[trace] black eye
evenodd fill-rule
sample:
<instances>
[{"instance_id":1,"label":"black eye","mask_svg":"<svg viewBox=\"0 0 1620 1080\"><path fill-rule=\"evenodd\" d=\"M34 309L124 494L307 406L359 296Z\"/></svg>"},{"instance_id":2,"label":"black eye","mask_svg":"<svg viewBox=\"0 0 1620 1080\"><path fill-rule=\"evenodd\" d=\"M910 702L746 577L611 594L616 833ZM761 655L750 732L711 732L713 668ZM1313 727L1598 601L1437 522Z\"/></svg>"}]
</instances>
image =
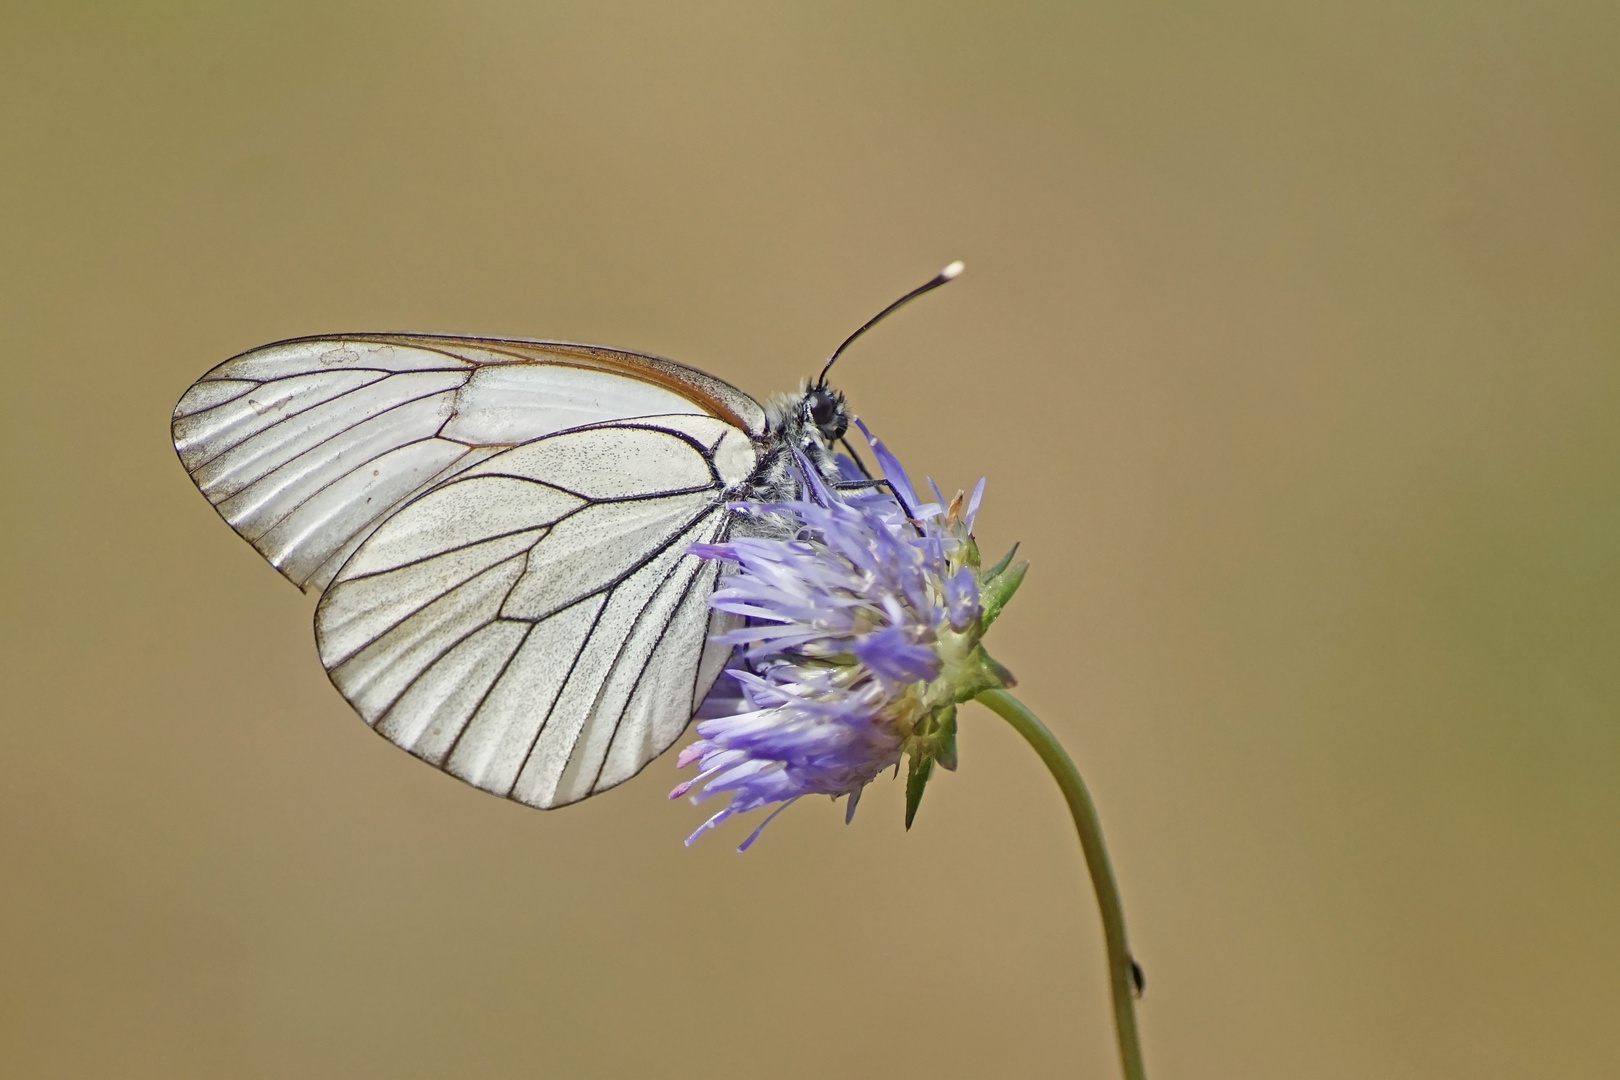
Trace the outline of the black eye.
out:
<instances>
[{"instance_id":1,"label":"black eye","mask_svg":"<svg viewBox=\"0 0 1620 1080\"><path fill-rule=\"evenodd\" d=\"M805 401L808 417L827 440L837 440L843 436L848 424L841 395L818 388L808 394Z\"/></svg>"},{"instance_id":2,"label":"black eye","mask_svg":"<svg viewBox=\"0 0 1620 1080\"><path fill-rule=\"evenodd\" d=\"M818 391L811 395L809 401L809 409L811 418L818 427L827 427L835 421L837 414L837 406L831 395Z\"/></svg>"}]
</instances>

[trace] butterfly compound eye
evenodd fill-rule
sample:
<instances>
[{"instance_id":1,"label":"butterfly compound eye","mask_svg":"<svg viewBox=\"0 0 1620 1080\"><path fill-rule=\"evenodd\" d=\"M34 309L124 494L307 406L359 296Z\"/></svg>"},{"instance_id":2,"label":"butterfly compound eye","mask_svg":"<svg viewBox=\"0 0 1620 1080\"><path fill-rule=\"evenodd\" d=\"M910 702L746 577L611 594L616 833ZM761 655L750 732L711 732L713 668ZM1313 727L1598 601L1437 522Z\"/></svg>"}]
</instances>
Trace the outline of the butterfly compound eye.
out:
<instances>
[{"instance_id":1,"label":"butterfly compound eye","mask_svg":"<svg viewBox=\"0 0 1620 1080\"><path fill-rule=\"evenodd\" d=\"M809 417L824 436L831 441L841 438L847 430L848 420L840 396L821 388L816 388L807 395L806 403Z\"/></svg>"}]
</instances>

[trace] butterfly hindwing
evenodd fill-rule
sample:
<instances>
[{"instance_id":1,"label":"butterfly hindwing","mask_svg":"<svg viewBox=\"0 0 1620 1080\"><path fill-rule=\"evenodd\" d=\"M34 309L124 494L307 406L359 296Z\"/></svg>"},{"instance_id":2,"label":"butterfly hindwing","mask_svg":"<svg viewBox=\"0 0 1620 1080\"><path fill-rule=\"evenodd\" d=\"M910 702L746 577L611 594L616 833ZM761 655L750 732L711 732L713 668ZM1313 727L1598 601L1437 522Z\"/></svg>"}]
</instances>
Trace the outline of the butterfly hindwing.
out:
<instances>
[{"instance_id":1,"label":"butterfly hindwing","mask_svg":"<svg viewBox=\"0 0 1620 1080\"><path fill-rule=\"evenodd\" d=\"M564 805L627 779L674 742L718 674L726 652L706 642L714 628L706 602L717 567L688 553L691 544L721 539L729 528L725 493L752 473L756 447L743 430L712 416L668 415L637 418L544 436L467 467L387 517L340 568L316 611L320 655L335 685L377 732L421 758L484 790L539 807Z\"/></svg>"}]
</instances>

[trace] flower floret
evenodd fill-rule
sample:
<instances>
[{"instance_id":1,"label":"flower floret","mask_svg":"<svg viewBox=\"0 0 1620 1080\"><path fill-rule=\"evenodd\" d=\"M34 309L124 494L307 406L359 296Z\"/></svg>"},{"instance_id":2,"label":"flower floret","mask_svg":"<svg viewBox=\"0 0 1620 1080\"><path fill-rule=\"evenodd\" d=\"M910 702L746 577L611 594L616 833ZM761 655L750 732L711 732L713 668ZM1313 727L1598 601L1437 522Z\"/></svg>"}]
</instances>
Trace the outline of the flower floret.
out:
<instances>
[{"instance_id":1,"label":"flower floret","mask_svg":"<svg viewBox=\"0 0 1620 1080\"><path fill-rule=\"evenodd\" d=\"M674 789L672 799L696 790L694 802L729 791L732 800L691 835L687 843L730 816L779 802L778 812L806 793L848 797L846 821L866 784L910 754L915 778L920 760L954 766L954 705L989 686L1006 685L1008 676L977 644L987 623L972 527L985 482L947 502L930 480L937 502L921 503L897 459L861 425L883 470L884 481L830 486L802 459L796 472L804 496L789 501L733 503L738 534L723 542L692 545L691 553L727 566L709 604L734 624L712 640L734 648L731 661L699 711L698 741L682 751L679 767L699 766L699 775ZM765 827L763 822L740 846L745 850ZM916 805L908 784L908 824Z\"/></svg>"}]
</instances>

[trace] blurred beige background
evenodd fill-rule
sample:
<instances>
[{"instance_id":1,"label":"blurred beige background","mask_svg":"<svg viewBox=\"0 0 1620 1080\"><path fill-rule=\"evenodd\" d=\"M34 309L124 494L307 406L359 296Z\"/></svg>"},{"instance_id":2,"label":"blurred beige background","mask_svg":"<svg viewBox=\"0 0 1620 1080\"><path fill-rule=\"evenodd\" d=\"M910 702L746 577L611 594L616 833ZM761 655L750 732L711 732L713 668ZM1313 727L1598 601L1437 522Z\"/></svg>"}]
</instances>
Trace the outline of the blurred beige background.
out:
<instances>
[{"instance_id":1,"label":"blurred beige background","mask_svg":"<svg viewBox=\"0 0 1620 1080\"><path fill-rule=\"evenodd\" d=\"M967 718L960 771L935 783L911 834L901 828L902 784L878 782L851 828L824 802L793 808L743 857L735 830L681 847L700 812L667 800L672 758L600 800L549 815L499 801L434 772L370 734L328 685L311 647L311 605L217 520L171 455L168 412L190 381L232 353L287 335L358 329L444 330L595 341L673 355L761 394L789 387L879 306L959 256L969 272L870 336L841 363L840 384L907 461L954 487L987 472L986 550L1022 540L1035 569L990 644L1082 764L1101 806L1149 987L1140 1012L1154 1078L1594 1078L1620 1076L1620 15L1615 4L477 3L8 4L0 16L0 347L5 399L5 717L0 769L0 1073L8 1077L1114 1077L1098 923L1059 796L1029 751L982 709Z\"/></svg>"}]
</instances>

